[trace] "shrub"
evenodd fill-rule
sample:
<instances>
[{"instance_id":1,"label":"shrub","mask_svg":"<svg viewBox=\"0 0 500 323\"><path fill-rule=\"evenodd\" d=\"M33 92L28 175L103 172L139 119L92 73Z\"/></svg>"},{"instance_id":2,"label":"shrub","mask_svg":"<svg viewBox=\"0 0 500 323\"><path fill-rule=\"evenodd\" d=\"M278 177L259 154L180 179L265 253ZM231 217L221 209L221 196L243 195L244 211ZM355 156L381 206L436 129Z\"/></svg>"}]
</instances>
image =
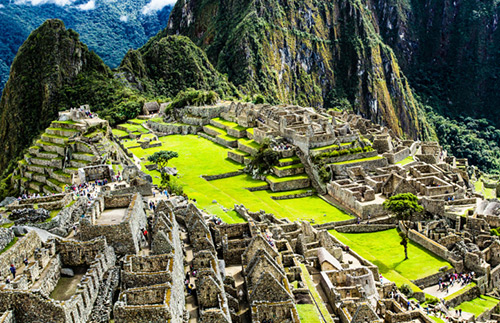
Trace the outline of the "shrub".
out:
<instances>
[{"instance_id":1,"label":"shrub","mask_svg":"<svg viewBox=\"0 0 500 323\"><path fill-rule=\"evenodd\" d=\"M219 99L219 95L213 91L205 91L199 90L189 89L185 91L180 91L176 96L172 102L168 107L169 110L172 109L182 108L189 105L199 106L206 105L214 104Z\"/></svg>"},{"instance_id":2,"label":"shrub","mask_svg":"<svg viewBox=\"0 0 500 323\"><path fill-rule=\"evenodd\" d=\"M413 295L413 291L410 285L406 284L403 284L399 289L405 296L410 297Z\"/></svg>"},{"instance_id":3,"label":"shrub","mask_svg":"<svg viewBox=\"0 0 500 323\"><path fill-rule=\"evenodd\" d=\"M428 295L427 297L426 295L425 302L428 304L434 305L438 303L439 301L439 299L435 297Z\"/></svg>"},{"instance_id":4,"label":"shrub","mask_svg":"<svg viewBox=\"0 0 500 323\"><path fill-rule=\"evenodd\" d=\"M171 180L166 183L167 184L166 187L169 193L170 194L174 194L178 196L182 196L184 194L183 190L183 186L178 181L173 178Z\"/></svg>"},{"instance_id":5,"label":"shrub","mask_svg":"<svg viewBox=\"0 0 500 323\"><path fill-rule=\"evenodd\" d=\"M345 149L343 149L339 151L339 154L340 156L349 154L349 150Z\"/></svg>"},{"instance_id":6,"label":"shrub","mask_svg":"<svg viewBox=\"0 0 500 323\"><path fill-rule=\"evenodd\" d=\"M331 174L327 171L325 166L322 166L319 170L319 172L318 173L320 178L323 183L327 183L329 182L331 178Z\"/></svg>"}]
</instances>

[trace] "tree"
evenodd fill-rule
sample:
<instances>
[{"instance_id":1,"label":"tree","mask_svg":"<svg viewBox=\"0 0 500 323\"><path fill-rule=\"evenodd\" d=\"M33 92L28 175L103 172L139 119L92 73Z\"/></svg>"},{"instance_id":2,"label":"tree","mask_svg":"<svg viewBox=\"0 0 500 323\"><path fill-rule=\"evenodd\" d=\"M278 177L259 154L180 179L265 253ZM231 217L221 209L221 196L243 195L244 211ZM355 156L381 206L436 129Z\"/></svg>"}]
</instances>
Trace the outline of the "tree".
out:
<instances>
[{"instance_id":1,"label":"tree","mask_svg":"<svg viewBox=\"0 0 500 323\"><path fill-rule=\"evenodd\" d=\"M166 168L170 159L178 157L178 153L173 151L168 151L162 150L164 151L159 151L148 157L148 161L152 162L156 164L158 169L160 172L162 181L162 185L165 185L169 180L169 176L166 171Z\"/></svg>"},{"instance_id":2,"label":"tree","mask_svg":"<svg viewBox=\"0 0 500 323\"><path fill-rule=\"evenodd\" d=\"M408 245L408 239L407 235L403 232L400 232L399 235L401 239L400 245L404 246L405 258L404 260L410 259L408 257L407 249Z\"/></svg>"},{"instance_id":3,"label":"tree","mask_svg":"<svg viewBox=\"0 0 500 323\"><path fill-rule=\"evenodd\" d=\"M395 214L398 220L403 221L411 220L414 213L422 212L424 209L418 202L418 198L414 194L410 193L403 193L392 196L388 200L384 201L383 206L390 211Z\"/></svg>"}]
</instances>

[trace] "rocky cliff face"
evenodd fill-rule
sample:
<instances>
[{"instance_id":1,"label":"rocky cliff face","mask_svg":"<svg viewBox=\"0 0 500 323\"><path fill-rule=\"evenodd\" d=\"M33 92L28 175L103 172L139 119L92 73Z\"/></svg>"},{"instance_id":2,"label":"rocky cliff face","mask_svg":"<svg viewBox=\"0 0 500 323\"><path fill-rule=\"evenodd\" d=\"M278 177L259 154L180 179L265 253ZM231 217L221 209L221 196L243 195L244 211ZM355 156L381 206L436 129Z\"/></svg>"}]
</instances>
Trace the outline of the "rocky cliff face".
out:
<instances>
[{"instance_id":1,"label":"rocky cliff face","mask_svg":"<svg viewBox=\"0 0 500 323\"><path fill-rule=\"evenodd\" d=\"M440 0L374 0L371 7L376 14L384 40L393 48L404 70L417 90L431 98L431 104L441 112L453 118L459 115L490 119L500 127L500 94L498 90L500 83L500 31L498 27L500 10L497 0L458 0L454 1Z\"/></svg>"},{"instance_id":2,"label":"rocky cliff face","mask_svg":"<svg viewBox=\"0 0 500 323\"><path fill-rule=\"evenodd\" d=\"M419 120L417 103L405 77L401 72L393 51L381 41L375 14L370 9L369 2L356 0L338 0L327 2L314 0L294 1L262 0L222 1L204 0L179 0L173 10L166 33L186 35L205 50L210 60L220 72L228 75L229 80L246 92L262 93L271 101L313 106L329 106L332 98L345 97L350 101L355 111L389 127L399 134L405 134L415 138L423 134L423 123Z\"/></svg>"},{"instance_id":3,"label":"rocky cliff face","mask_svg":"<svg viewBox=\"0 0 500 323\"><path fill-rule=\"evenodd\" d=\"M38 133L49 125L50 121L56 118L58 110L57 97L60 89L70 83L83 73L97 73L105 75L110 74L109 70L95 53L88 51L86 46L79 41L78 34L71 30L67 30L61 20L48 20L32 33L20 49L11 67L10 77L4 89L0 103L0 165L0 169L4 168L10 160L16 158Z\"/></svg>"}]
</instances>

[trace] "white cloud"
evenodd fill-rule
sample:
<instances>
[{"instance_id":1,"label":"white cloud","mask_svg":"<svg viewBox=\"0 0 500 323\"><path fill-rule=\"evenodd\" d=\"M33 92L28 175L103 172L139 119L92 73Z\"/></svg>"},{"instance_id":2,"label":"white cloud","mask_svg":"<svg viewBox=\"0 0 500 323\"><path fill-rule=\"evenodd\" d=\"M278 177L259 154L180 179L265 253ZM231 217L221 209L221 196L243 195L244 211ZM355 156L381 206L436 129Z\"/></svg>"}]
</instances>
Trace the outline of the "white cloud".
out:
<instances>
[{"instance_id":1,"label":"white cloud","mask_svg":"<svg viewBox=\"0 0 500 323\"><path fill-rule=\"evenodd\" d=\"M120 16L120 21L125 22L127 22L129 18L128 17L127 15Z\"/></svg>"},{"instance_id":2,"label":"white cloud","mask_svg":"<svg viewBox=\"0 0 500 323\"><path fill-rule=\"evenodd\" d=\"M0 9L5 7L4 6L3 4L0 4Z\"/></svg>"},{"instance_id":3,"label":"white cloud","mask_svg":"<svg viewBox=\"0 0 500 323\"><path fill-rule=\"evenodd\" d=\"M90 1L84 4L77 6L80 10L85 10L83 11L91 10L95 9L95 0L90 0Z\"/></svg>"},{"instance_id":4,"label":"white cloud","mask_svg":"<svg viewBox=\"0 0 500 323\"><path fill-rule=\"evenodd\" d=\"M172 5L176 3L176 0L151 0L151 2L147 4L147 5L143 7L142 12L144 15L148 15L153 13L162 9L166 6L168 5Z\"/></svg>"}]
</instances>

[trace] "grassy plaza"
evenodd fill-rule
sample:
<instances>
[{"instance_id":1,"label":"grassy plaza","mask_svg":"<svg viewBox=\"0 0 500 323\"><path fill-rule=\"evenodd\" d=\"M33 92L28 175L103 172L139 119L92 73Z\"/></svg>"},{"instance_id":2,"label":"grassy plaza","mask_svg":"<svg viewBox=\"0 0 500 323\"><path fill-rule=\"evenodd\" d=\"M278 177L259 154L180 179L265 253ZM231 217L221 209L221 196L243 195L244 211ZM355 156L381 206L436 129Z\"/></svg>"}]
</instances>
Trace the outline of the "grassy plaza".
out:
<instances>
[{"instance_id":1,"label":"grassy plaza","mask_svg":"<svg viewBox=\"0 0 500 323\"><path fill-rule=\"evenodd\" d=\"M324 201L316 195L296 199L276 200L270 198L274 195L284 195L284 193L274 193L270 191L259 191L251 192L245 188L267 185L264 181L256 180L245 174L217 180L207 181L200 175L214 175L237 171L244 167L226 157L229 149L203 138L193 135L173 135L159 138L163 146L145 149L139 147L128 150L141 160L142 170L151 175L155 184L160 184L160 174L156 171L148 171L144 165L149 163L147 157L157 151L170 150L178 152L179 158L172 159L168 166L177 168L178 174L177 181L184 186L184 190L190 199L196 199L197 206L221 217L226 223L233 223L245 221L232 210L235 204L242 204L253 212L261 210L272 213L281 218L286 217L292 221L299 220L312 220L316 223L323 223L351 219L350 215ZM129 147L136 146L133 141L128 141L123 144ZM300 193L304 190L297 190L290 193Z\"/></svg>"},{"instance_id":2,"label":"grassy plaza","mask_svg":"<svg viewBox=\"0 0 500 323\"><path fill-rule=\"evenodd\" d=\"M378 232L357 234L355 233L340 233L334 230L329 231L342 242L363 257L378 267L381 274L386 278L394 282L399 286L406 283L413 287L412 289L420 291L418 287L411 283L411 280L422 278L438 272L440 267L447 266L452 267L448 262L433 254L417 244L409 240L408 249L408 260L404 260L404 250L400 243L400 238L396 229L392 229Z\"/></svg>"}]
</instances>

